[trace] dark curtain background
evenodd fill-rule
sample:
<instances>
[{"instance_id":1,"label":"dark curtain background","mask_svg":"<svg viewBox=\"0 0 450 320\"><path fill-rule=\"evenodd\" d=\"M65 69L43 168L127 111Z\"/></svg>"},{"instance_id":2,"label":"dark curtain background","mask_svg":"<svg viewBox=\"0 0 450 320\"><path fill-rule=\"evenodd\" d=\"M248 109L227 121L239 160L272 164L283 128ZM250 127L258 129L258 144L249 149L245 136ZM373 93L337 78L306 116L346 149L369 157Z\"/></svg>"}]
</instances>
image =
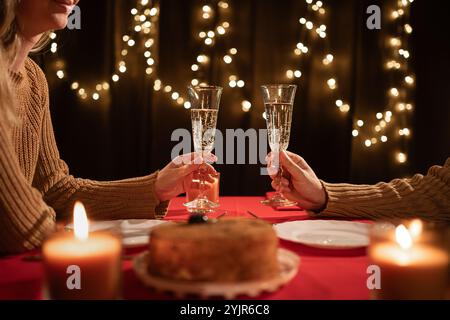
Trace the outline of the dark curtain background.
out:
<instances>
[{"instance_id":1,"label":"dark curtain background","mask_svg":"<svg viewBox=\"0 0 450 320\"><path fill-rule=\"evenodd\" d=\"M327 1L327 33L334 58L334 73L339 81L339 92L352 106L351 114L342 114L334 105L335 96L329 94L324 82L332 75L322 66L323 50L310 47L312 54L300 67L303 73L295 101L290 149L302 155L322 179L333 182L371 183L425 171L430 165L443 163L450 153L450 80L450 43L447 38L450 30L445 10L438 10L445 2L417 0L412 5L411 24L414 29L412 37L411 62L416 74L415 107L411 126L412 134L407 164L399 165L392 157L398 145L394 137L385 144L365 149L361 140L350 137L354 119L364 119L378 111L383 111L388 83L385 76L382 42L388 30L384 28L372 31L366 28L366 7L375 3L385 8L385 1L347 0L343 1ZM128 71L119 83L111 85L111 97L97 102L80 100L70 88L70 82L56 79L53 56L48 53L36 57L46 72L50 87L52 118L61 155L76 176L101 180L109 180L144 175L161 168L170 161L170 152L175 143L170 140L172 131L177 128L190 128L189 112L171 101L166 94L152 92L153 83L145 74L145 62L142 57L128 57ZM209 81L225 87L217 128L265 128L259 86L265 83L286 82L285 70L295 66L296 60L292 51L300 36L298 20L305 12L305 1L287 0L230 0L232 30L225 40L228 47L238 47L237 72L247 83L243 90L229 88L220 53L211 53L213 60ZM98 0L80 2L83 29L58 32L60 40L59 56L65 65L70 79L92 87L102 79L109 79L120 56L121 36L131 28L130 11L136 1ZM190 67L199 52L198 27L198 6L206 1L188 0L161 0L160 5L160 32L157 45L158 77L174 86L177 91L183 92L192 78ZM269 178L259 175L260 165L218 165L217 169L222 173L222 195L258 195L269 189ZM242 112L240 102L244 99L252 100L253 106L249 113Z\"/></svg>"}]
</instances>

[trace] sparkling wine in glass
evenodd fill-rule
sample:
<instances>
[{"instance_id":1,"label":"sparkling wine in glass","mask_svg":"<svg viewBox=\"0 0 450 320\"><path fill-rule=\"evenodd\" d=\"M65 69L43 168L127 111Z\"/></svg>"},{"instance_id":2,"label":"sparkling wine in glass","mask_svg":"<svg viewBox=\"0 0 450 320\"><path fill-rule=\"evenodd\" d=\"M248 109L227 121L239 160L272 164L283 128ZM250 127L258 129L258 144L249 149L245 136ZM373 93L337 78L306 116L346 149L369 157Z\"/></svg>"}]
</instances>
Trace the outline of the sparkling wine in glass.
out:
<instances>
[{"instance_id":1,"label":"sparkling wine in glass","mask_svg":"<svg viewBox=\"0 0 450 320\"><path fill-rule=\"evenodd\" d=\"M191 113L192 131L193 136L194 148L195 152L200 153L204 155L210 154L213 150L215 138L215 132L217 120L218 110L212 109L191 109Z\"/></svg>"},{"instance_id":2,"label":"sparkling wine in glass","mask_svg":"<svg viewBox=\"0 0 450 320\"><path fill-rule=\"evenodd\" d=\"M293 108L293 104L297 86L293 85L275 84L277 85L265 85L261 87L262 91L265 108L266 120L270 148L272 152L277 158L276 164L278 169L275 179L279 181L283 175L283 171L282 167L279 163L279 152L287 150L289 143ZM274 207L284 207L293 206L297 204L296 202L286 199L280 192L276 192L276 194L270 198L262 201L262 204Z\"/></svg>"},{"instance_id":3,"label":"sparkling wine in glass","mask_svg":"<svg viewBox=\"0 0 450 320\"><path fill-rule=\"evenodd\" d=\"M195 152L200 154L205 158L211 153L214 147L216 126L219 107L222 91L222 87L212 86L189 86L188 89L191 106L190 113L191 113L192 131ZM189 212L196 213L204 213L211 212L220 205L207 198L207 186L205 179L208 173L204 167L201 165L197 172L193 173L199 178L199 194L195 199L184 204L188 209Z\"/></svg>"}]
</instances>

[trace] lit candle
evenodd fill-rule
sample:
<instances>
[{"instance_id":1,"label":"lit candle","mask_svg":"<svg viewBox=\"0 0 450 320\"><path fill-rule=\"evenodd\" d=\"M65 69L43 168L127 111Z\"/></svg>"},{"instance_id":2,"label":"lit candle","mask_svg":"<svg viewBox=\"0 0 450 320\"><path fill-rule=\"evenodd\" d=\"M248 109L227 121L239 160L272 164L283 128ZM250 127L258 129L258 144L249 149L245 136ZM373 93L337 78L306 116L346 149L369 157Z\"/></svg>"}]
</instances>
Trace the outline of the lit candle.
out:
<instances>
[{"instance_id":1,"label":"lit candle","mask_svg":"<svg viewBox=\"0 0 450 320\"><path fill-rule=\"evenodd\" d=\"M119 297L121 274L121 255L122 249L120 239L112 234L96 232L89 234L89 224L84 207L81 203L77 202L74 208L74 233L65 232L56 234L43 243L42 252L48 293L51 299L115 299Z\"/></svg>"},{"instance_id":2,"label":"lit candle","mask_svg":"<svg viewBox=\"0 0 450 320\"><path fill-rule=\"evenodd\" d=\"M421 243L419 242L422 231L422 225L420 221L414 220L407 229L404 225L399 225L395 230L395 237L394 241L386 239L371 244L368 251L372 265L377 265L380 269L381 288L375 291L376 298L383 299L441 299L445 298L448 282L448 276L449 256L446 250L442 249L431 244Z\"/></svg>"}]
</instances>

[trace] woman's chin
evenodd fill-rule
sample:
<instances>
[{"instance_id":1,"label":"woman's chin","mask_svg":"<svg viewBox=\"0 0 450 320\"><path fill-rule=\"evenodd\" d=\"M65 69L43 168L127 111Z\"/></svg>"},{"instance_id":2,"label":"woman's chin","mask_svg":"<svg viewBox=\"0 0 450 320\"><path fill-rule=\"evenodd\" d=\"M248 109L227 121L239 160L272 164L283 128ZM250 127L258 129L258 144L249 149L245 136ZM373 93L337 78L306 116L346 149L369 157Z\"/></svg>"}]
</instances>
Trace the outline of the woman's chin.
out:
<instances>
[{"instance_id":1,"label":"woman's chin","mask_svg":"<svg viewBox=\"0 0 450 320\"><path fill-rule=\"evenodd\" d=\"M68 17L64 14L55 14L53 15L52 16L52 21L51 25L52 25L51 29L53 30L57 30L64 29L67 25L68 21Z\"/></svg>"}]
</instances>

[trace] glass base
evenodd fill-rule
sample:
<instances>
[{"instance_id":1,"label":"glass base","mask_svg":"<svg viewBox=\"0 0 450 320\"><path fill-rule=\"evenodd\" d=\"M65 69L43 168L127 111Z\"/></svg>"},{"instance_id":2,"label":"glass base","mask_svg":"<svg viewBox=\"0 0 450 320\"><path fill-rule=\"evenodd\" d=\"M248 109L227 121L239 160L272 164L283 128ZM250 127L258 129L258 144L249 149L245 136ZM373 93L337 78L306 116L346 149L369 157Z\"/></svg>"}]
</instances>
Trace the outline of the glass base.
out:
<instances>
[{"instance_id":1,"label":"glass base","mask_svg":"<svg viewBox=\"0 0 450 320\"><path fill-rule=\"evenodd\" d=\"M218 208L220 205L207 199L203 198L204 199L200 198L183 204L187 209L189 213L202 214L214 212L216 208Z\"/></svg>"},{"instance_id":2,"label":"glass base","mask_svg":"<svg viewBox=\"0 0 450 320\"><path fill-rule=\"evenodd\" d=\"M261 204L273 207L289 207L296 206L297 204L297 202L293 201L291 201L278 194L268 199L264 200L261 201Z\"/></svg>"}]
</instances>

